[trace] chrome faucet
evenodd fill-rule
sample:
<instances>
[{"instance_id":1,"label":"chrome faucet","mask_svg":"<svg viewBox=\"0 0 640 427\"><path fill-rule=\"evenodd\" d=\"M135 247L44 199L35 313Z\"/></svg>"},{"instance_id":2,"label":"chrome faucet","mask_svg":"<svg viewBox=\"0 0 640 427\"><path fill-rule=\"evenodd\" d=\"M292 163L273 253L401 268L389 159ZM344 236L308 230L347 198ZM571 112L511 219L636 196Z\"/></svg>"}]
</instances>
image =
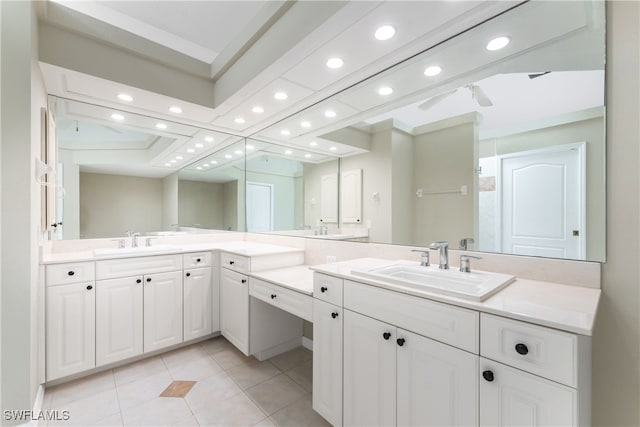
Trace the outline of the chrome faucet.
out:
<instances>
[{"instance_id":1,"label":"chrome faucet","mask_svg":"<svg viewBox=\"0 0 640 427\"><path fill-rule=\"evenodd\" d=\"M425 267L430 265L429 252L430 251L426 250L413 249L412 252L420 252L421 254L421 266L425 266Z\"/></svg>"},{"instance_id":2,"label":"chrome faucet","mask_svg":"<svg viewBox=\"0 0 640 427\"><path fill-rule=\"evenodd\" d=\"M138 247L138 236L140 236L140 233L138 232L132 232L131 235L132 240L131 247Z\"/></svg>"},{"instance_id":3,"label":"chrome faucet","mask_svg":"<svg viewBox=\"0 0 640 427\"><path fill-rule=\"evenodd\" d=\"M475 240L472 238L467 237L460 240L459 250L467 250L469 242L470 243L472 244L475 243Z\"/></svg>"},{"instance_id":4,"label":"chrome faucet","mask_svg":"<svg viewBox=\"0 0 640 427\"><path fill-rule=\"evenodd\" d=\"M429 249L435 250L439 250L439 269L449 270L448 253L448 248L449 244L445 241L441 241L437 242L429 244Z\"/></svg>"}]
</instances>

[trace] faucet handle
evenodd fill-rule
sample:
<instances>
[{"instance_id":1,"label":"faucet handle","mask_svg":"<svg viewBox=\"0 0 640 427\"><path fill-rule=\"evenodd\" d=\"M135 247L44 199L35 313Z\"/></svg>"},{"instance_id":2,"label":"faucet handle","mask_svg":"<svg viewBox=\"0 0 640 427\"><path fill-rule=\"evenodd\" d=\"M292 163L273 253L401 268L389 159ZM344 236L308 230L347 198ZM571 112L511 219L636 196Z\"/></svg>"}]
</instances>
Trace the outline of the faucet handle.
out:
<instances>
[{"instance_id":1,"label":"faucet handle","mask_svg":"<svg viewBox=\"0 0 640 427\"><path fill-rule=\"evenodd\" d=\"M113 241L117 241L118 243L118 248L125 248L125 239L123 238L118 238L116 239L110 239Z\"/></svg>"},{"instance_id":2,"label":"faucet handle","mask_svg":"<svg viewBox=\"0 0 640 427\"><path fill-rule=\"evenodd\" d=\"M421 266L429 266L430 264L430 254L428 249L424 250L420 249L412 249L411 252L420 252L421 254Z\"/></svg>"},{"instance_id":3,"label":"faucet handle","mask_svg":"<svg viewBox=\"0 0 640 427\"><path fill-rule=\"evenodd\" d=\"M471 271L470 263L470 259L482 259L481 257L469 255L461 255L460 258L460 272L470 273Z\"/></svg>"},{"instance_id":4,"label":"faucet handle","mask_svg":"<svg viewBox=\"0 0 640 427\"><path fill-rule=\"evenodd\" d=\"M468 244L471 243L471 244L475 243L475 242L474 238L468 237L467 238L463 238L460 240L459 247L460 250L467 250Z\"/></svg>"},{"instance_id":5,"label":"faucet handle","mask_svg":"<svg viewBox=\"0 0 640 427\"><path fill-rule=\"evenodd\" d=\"M145 245L146 247L150 247L151 245L151 240L157 239L160 237L146 237L145 241Z\"/></svg>"}]
</instances>

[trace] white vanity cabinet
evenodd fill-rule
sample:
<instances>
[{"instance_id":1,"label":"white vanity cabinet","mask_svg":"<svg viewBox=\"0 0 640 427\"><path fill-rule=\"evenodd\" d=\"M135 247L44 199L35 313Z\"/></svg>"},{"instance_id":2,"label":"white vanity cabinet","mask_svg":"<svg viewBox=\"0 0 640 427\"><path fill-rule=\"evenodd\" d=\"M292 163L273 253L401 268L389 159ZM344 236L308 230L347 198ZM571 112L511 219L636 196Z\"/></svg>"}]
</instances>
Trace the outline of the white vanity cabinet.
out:
<instances>
[{"instance_id":1,"label":"white vanity cabinet","mask_svg":"<svg viewBox=\"0 0 640 427\"><path fill-rule=\"evenodd\" d=\"M183 280L183 299L184 303L183 314L183 336L185 341L205 336L219 329L219 298L218 287L214 286L212 270L213 257L211 252L183 254L184 275Z\"/></svg>"},{"instance_id":2,"label":"white vanity cabinet","mask_svg":"<svg viewBox=\"0 0 640 427\"><path fill-rule=\"evenodd\" d=\"M95 302L94 263L89 261L84 263L51 265L46 267L46 377L48 381L63 377L94 368L95 364Z\"/></svg>"},{"instance_id":3,"label":"white vanity cabinet","mask_svg":"<svg viewBox=\"0 0 640 427\"><path fill-rule=\"evenodd\" d=\"M249 355L249 291L248 278L245 274L241 274L226 268L221 268L220 275L221 297L221 332L224 337L246 355Z\"/></svg>"}]
</instances>

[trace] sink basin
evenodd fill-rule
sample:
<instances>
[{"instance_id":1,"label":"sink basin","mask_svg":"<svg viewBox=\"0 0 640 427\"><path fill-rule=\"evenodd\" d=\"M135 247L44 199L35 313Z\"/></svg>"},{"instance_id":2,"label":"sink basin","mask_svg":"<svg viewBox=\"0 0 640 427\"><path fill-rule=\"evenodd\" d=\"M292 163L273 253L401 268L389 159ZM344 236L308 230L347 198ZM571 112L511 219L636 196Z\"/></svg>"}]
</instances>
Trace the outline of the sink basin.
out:
<instances>
[{"instance_id":1,"label":"sink basin","mask_svg":"<svg viewBox=\"0 0 640 427\"><path fill-rule=\"evenodd\" d=\"M178 251L181 249L173 245L157 245L155 246L129 247L125 248L106 248L94 249L93 254L97 256L130 255L140 254L142 255L146 255L158 253Z\"/></svg>"},{"instance_id":2,"label":"sink basin","mask_svg":"<svg viewBox=\"0 0 640 427\"><path fill-rule=\"evenodd\" d=\"M470 273L463 273L456 269L442 270L436 267L427 267L400 263L394 265L367 270L352 270L351 273L357 276L393 283L408 287L476 301L483 301L505 287L514 280L514 276L477 270Z\"/></svg>"}]
</instances>

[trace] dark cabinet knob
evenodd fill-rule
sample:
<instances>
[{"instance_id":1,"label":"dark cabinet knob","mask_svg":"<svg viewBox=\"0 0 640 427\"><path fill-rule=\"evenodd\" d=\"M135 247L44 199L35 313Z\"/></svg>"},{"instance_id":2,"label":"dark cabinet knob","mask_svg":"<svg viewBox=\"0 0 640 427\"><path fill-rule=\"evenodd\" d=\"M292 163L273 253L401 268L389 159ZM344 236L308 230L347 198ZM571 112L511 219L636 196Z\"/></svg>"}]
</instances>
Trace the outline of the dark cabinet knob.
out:
<instances>
[{"instance_id":1,"label":"dark cabinet knob","mask_svg":"<svg viewBox=\"0 0 640 427\"><path fill-rule=\"evenodd\" d=\"M385 340L389 340L391 336L391 333L387 332L385 332L383 333L383 337Z\"/></svg>"},{"instance_id":2,"label":"dark cabinet knob","mask_svg":"<svg viewBox=\"0 0 640 427\"><path fill-rule=\"evenodd\" d=\"M68 276L74 276L75 272L73 271L68 271Z\"/></svg>"},{"instance_id":3,"label":"dark cabinet knob","mask_svg":"<svg viewBox=\"0 0 640 427\"><path fill-rule=\"evenodd\" d=\"M151 282L152 279L151 278L147 278L146 280L147 282Z\"/></svg>"},{"instance_id":4,"label":"dark cabinet knob","mask_svg":"<svg viewBox=\"0 0 640 427\"><path fill-rule=\"evenodd\" d=\"M324 293L328 290L328 288L323 286L323 287L320 288L321 292Z\"/></svg>"},{"instance_id":5,"label":"dark cabinet knob","mask_svg":"<svg viewBox=\"0 0 640 427\"><path fill-rule=\"evenodd\" d=\"M489 370L486 370L482 372L482 374L483 378L487 381L490 382L494 381L494 374L493 372Z\"/></svg>"},{"instance_id":6,"label":"dark cabinet knob","mask_svg":"<svg viewBox=\"0 0 640 427\"><path fill-rule=\"evenodd\" d=\"M89 285L85 288L88 290L92 290L93 288L93 286L91 285Z\"/></svg>"},{"instance_id":7,"label":"dark cabinet knob","mask_svg":"<svg viewBox=\"0 0 640 427\"><path fill-rule=\"evenodd\" d=\"M527 355L528 353L528 348L525 344L521 343L517 343L515 347L516 352L521 355Z\"/></svg>"},{"instance_id":8,"label":"dark cabinet knob","mask_svg":"<svg viewBox=\"0 0 640 427\"><path fill-rule=\"evenodd\" d=\"M398 338L396 341L399 346L403 346L405 343L405 339L403 338Z\"/></svg>"},{"instance_id":9,"label":"dark cabinet knob","mask_svg":"<svg viewBox=\"0 0 640 427\"><path fill-rule=\"evenodd\" d=\"M276 294L272 294L270 295L271 299L275 299L277 295Z\"/></svg>"},{"instance_id":10,"label":"dark cabinet knob","mask_svg":"<svg viewBox=\"0 0 640 427\"><path fill-rule=\"evenodd\" d=\"M186 274L186 277L190 277L191 275L190 271L189 273L188 271Z\"/></svg>"},{"instance_id":11,"label":"dark cabinet knob","mask_svg":"<svg viewBox=\"0 0 640 427\"><path fill-rule=\"evenodd\" d=\"M233 261L229 261L229 264L232 265L236 262Z\"/></svg>"},{"instance_id":12,"label":"dark cabinet knob","mask_svg":"<svg viewBox=\"0 0 640 427\"><path fill-rule=\"evenodd\" d=\"M331 315L333 319L337 318L338 316L338 312L332 312Z\"/></svg>"},{"instance_id":13,"label":"dark cabinet knob","mask_svg":"<svg viewBox=\"0 0 640 427\"><path fill-rule=\"evenodd\" d=\"M360 222L360 219L357 219L356 222Z\"/></svg>"},{"instance_id":14,"label":"dark cabinet knob","mask_svg":"<svg viewBox=\"0 0 640 427\"><path fill-rule=\"evenodd\" d=\"M197 258L196 261L197 263L201 262L201 258Z\"/></svg>"},{"instance_id":15,"label":"dark cabinet knob","mask_svg":"<svg viewBox=\"0 0 640 427\"><path fill-rule=\"evenodd\" d=\"M136 282L137 284L138 282L138 284L142 282L142 280L141 279L137 279Z\"/></svg>"},{"instance_id":16,"label":"dark cabinet knob","mask_svg":"<svg viewBox=\"0 0 640 427\"><path fill-rule=\"evenodd\" d=\"M243 284L247 282L247 280L246 279L242 279L241 282L242 284L243 282Z\"/></svg>"}]
</instances>

